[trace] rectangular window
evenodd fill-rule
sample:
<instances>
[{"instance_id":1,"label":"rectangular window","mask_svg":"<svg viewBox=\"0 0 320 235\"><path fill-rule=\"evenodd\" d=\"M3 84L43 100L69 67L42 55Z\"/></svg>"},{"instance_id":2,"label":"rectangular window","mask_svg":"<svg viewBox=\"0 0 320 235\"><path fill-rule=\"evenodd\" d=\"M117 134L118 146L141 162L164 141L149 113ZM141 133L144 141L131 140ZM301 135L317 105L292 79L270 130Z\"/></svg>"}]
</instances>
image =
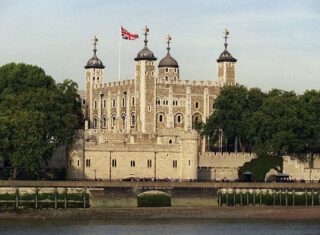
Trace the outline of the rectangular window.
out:
<instances>
[{"instance_id":1,"label":"rectangular window","mask_svg":"<svg viewBox=\"0 0 320 235\"><path fill-rule=\"evenodd\" d=\"M131 167L135 167L135 161L133 161L135 160L131 161Z\"/></svg>"},{"instance_id":2,"label":"rectangular window","mask_svg":"<svg viewBox=\"0 0 320 235\"><path fill-rule=\"evenodd\" d=\"M72 165L72 161L70 160L69 164L70 162L70 167Z\"/></svg>"},{"instance_id":3,"label":"rectangular window","mask_svg":"<svg viewBox=\"0 0 320 235\"><path fill-rule=\"evenodd\" d=\"M152 167L152 161L153 160L149 159L147 161L147 167L150 168Z\"/></svg>"},{"instance_id":4,"label":"rectangular window","mask_svg":"<svg viewBox=\"0 0 320 235\"><path fill-rule=\"evenodd\" d=\"M78 159L77 164L79 167L79 161Z\"/></svg>"},{"instance_id":5,"label":"rectangular window","mask_svg":"<svg viewBox=\"0 0 320 235\"><path fill-rule=\"evenodd\" d=\"M135 106L135 97L132 97L132 106Z\"/></svg>"},{"instance_id":6,"label":"rectangular window","mask_svg":"<svg viewBox=\"0 0 320 235\"><path fill-rule=\"evenodd\" d=\"M112 167L116 167L117 166L117 162L116 159L112 159Z\"/></svg>"},{"instance_id":7,"label":"rectangular window","mask_svg":"<svg viewBox=\"0 0 320 235\"><path fill-rule=\"evenodd\" d=\"M90 164L90 159L86 159L86 167L90 167L91 163Z\"/></svg>"},{"instance_id":8,"label":"rectangular window","mask_svg":"<svg viewBox=\"0 0 320 235\"><path fill-rule=\"evenodd\" d=\"M189 167L191 165L191 161L189 159L188 163Z\"/></svg>"},{"instance_id":9,"label":"rectangular window","mask_svg":"<svg viewBox=\"0 0 320 235\"><path fill-rule=\"evenodd\" d=\"M104 100L103 103L103 107L106 108L106 100Z\"/></svg>"},{"instance_id":10,"label":"rectangular window","mask_svg":"<svg viewBox=\"0 0 320 235\"><path fill-rule=\"evenodd\" d=\"M123 97L122 100L122 107L125 107L125 97Z\"/></svg>"},{"instance_id":11,"label":"rectangular window","mask_svg":"<svg viewBox=\"0 0 320 235\"><path fill-rule=\"evenodd\" d=\"M177 168L177 160L173 160L173 168Z\"/></svg>"},{"instance_id":12,"label":"rectangular window","mask_svg":"<svg viewBox=\"0 0 320 235\"><path fill-rule=\"evenodd\" d=\"M116 107L116 101L114 97L112 101L112 106L113 108Z\"/></svg>"}]
</instances>

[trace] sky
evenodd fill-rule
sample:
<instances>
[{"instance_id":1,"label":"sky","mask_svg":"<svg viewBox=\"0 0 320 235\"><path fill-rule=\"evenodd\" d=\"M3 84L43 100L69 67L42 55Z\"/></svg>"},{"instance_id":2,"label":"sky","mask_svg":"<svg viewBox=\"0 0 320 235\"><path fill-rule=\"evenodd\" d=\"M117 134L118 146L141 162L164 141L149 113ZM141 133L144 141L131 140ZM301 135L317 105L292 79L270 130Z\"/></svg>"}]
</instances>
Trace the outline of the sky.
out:
<instances>
[{"instance_id":1,"label":"sky","mask_svg":"<svg viewBox=\"0 0 320 235\"><path fill-rule=\"evenodd\" d=\"M248 87L259 87L265 91L275 88L295 91L301 93L308 89L320 90L320 1L314 0L186 0L116 0L110 1L84 0L0 0L0 66L11 62L32 64L41 67L59 83L68 78L76 81L81 89L85 89L85 71L84 67L93 54L92 38L96 35L99 40L97 47L97 54L105 66L104 82L118 81L120 25L124 26L129 32L139 34L140 38L134 41L121 40L121 76L122 80L134 78L134 59L143 46L143 28L147 25L150 29L148 47L160 61L166 55L166 38L169 33L172 37L171 54L178 62L180 69L180 79L217 81L217 59L224 48L223 33L226 27L230 33L228 50L237 60L237 82Z\"/></svg>"}]
</instances>

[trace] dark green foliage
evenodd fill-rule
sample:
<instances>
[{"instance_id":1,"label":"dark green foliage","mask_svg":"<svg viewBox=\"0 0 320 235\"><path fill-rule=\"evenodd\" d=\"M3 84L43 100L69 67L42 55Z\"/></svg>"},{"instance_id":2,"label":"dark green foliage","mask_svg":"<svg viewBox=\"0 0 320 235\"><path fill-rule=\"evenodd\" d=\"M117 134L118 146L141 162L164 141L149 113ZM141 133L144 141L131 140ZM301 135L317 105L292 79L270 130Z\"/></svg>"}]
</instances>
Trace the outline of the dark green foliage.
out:
<instances>
[{"instance_id":1,"label":"dark green foliage","mask_svg":"<svg viewBox=\"0 0 320 235\"><path fill-rule=\"evenodd\" d=\"M72 144L74 131L82 126L82 118L81 106L77 92L77 84L70 80L66 80L62 83L58 84L39 67L23 64L16 64L12 63L0 67L0 156L9 161L10 165L14 168L13 178L15 178L17 169L22 168L27 171L37 175L41 161L47 162L55 151L57 146L65 145L69 149Z\"/></svg>"},{"instance_id":2,"label":"dark green foliage","mask_svg":"<svg viewBox=\"0 0 320 235\"><path fill-rule=\"evenodd\" d=\"M55 207L55 193L42 193L38 195L38 209L51 208ZM67 208L83 208L83 193L74 193L70 194L67 194ZM0 209L10 209L15 208L16 194L0 194ZM19 208L35 208L35 202L36 194L23 194L18 196L19 198ZM65 197L64 193L57 193L56 198L57 196L57 208L64 208L65 204L64 203L64 199ZM86 208L90 207L89 200L90 202L90 195L86 192Z\"/></svg>"},{"instance_id":3,"label":"dark green foliage","mask_svg":"<svg viewBox=\"0 0 320 235\"><path fill-rule=\"evenodd\" d=\"M221 197L221 201L223 205L229 206L240 205L244 206L253 205L254 201L254 194L252 193L243 193L241 198L240 194L235 194L235 196L231 193L229 194L222 194ZM269 206L274 206L272 205L279 206L285 206L286 204L286 196L284 191L281 192L277 191L275 195L275 200L273 194L261 194L261 201L262 205ZM306 206L306 198L304 194L295 194L295 201L294 205L297 206ZM289 192L288 191L287 198L288 202L287 206L293 206L293 194ZM315 193L314 196L314 204L315 206L319 206L319 194ZM307 196L307 205L310 206L312 205L312 197L310 193ZM257 192L255 195L255 205L259 205L260 201L260 196ZM235 197L235 202L234 200ZM241 200L242 197L242 202Z\"/></svg>"},{"instance_id":4,"label":"dark green foliage","mask_svg":"<svg viewBox=\"0 0 320 235\"><path fill-rule=\"evenodd\" d=\"M252 181L258 181L262 182L265 180L265 176L267 172L271 169L274 169L280 172L282 171L283 161L284 160L280 157L274 156L264 156L262 157L255 158L250 161L251 162L246 162L243 166L239 168L238 173L239 179L244 180L244 175L242 174L248 171L252 173Z\"/></svg>"},{"instance_id":5,"label":"dark green foliage","mask_svg":"<svg viewBox=\"0 0 320 235\"><path fill-rule=\"evenodd\" d=\"M171 206L171 198L169 195L163 194L145 194L138 196L137 200L138 206L139 207L167 207Z\"/></svg>"},{"instance_id":6,"label":"dark green foliage","mask_svg":"<svg viewBox=\"0 0 320 235\"><path fill-rule=\"evenodd\" d=\"M215 112L209 117L204 125L200 126L202 135L209 137L211 149L216 145L220 137L223 141L223 146L233 144L237 140L242 151L247 151L254 152L260 160L254 160L239 169L239 177L245 171L250 171L254 173L253 179L257 181L263 181L265 173L272 169L281 170L282 164L279 159L286 155L290 155L305 160L308 154L310 167L313 168L313 161L315 154L320 153L320 92L315 90L307 91L302 95L298 95L292 91L286 91L274 89L266 93L257 88L249 89L243 86L228 86L223 88L214 103ZM229 147L227 151L231 151Z\"/></svg>"}]
</instances>

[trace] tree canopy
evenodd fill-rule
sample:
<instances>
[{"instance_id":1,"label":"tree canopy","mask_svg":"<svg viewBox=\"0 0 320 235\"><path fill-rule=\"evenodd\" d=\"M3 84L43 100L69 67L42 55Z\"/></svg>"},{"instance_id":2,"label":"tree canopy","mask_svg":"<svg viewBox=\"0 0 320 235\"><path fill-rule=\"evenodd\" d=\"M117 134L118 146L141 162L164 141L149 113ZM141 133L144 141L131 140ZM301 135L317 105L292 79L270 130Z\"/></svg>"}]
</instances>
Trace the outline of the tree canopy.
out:
<instances>
[{"instance_id":1,"label":"tree canopy","mask_svg":"<svg viewBox=\"0 0 320 235\"><path fill-rule=\"evenodd\" d=\"M77 84L70 80L66 80L62 83L56 84L52 77L45 74L44 70L36 66L11 63L0 67L0 155L15 169L14 174L14 178L17 169L22 168L32 173L36 174L41 162L46 161L53 155L57 146L64 145L68 148L72 145L72 139L75 129L82 127L82 116L80 100L77 91Z\"/></svg>"},{"instance_id":2,"label":"tree canopy","mask_svg":"<svg viewBox=\"0 0 320 235\"><path fill-rule=\"evenodd\" d=\"M201 134L210 138L212 146L216 145L219 137L229 143L233 141L237 138L242 151L251 151L256 153L258 157L281 157L285 155L289 155L301 158L309 157L309 163L311 168L313 165L314 154L320 152L320 92L315 90L307 91L303 95L298 95L292 91L286 91L275 89L268 92L263 92L257 88L248 89L243 86L225 86L221 91L214 103L215 112L209 117L204 125ZM242 169L247 170L251 167L249 165ZM274 166L278 169L282 166ZM273 161L278 163L282 161Z\"/></svg>"}]
</instances>

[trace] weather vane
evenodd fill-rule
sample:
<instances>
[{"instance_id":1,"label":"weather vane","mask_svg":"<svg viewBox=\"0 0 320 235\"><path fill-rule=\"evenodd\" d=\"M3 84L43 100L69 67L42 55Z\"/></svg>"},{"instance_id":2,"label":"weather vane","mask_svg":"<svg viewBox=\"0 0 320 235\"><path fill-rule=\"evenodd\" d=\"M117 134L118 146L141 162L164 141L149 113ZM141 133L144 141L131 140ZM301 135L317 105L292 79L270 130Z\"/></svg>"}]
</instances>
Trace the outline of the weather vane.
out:
<instances>
[{"instance_id":1,"label":"weather vane","mask_svg":"<svg viewBox=\"0 0 320 235\"><path fill-rule=\"evenodd\" d=\"M224 35L225 41L224 46L225 44L225 48L226 50L228 45L227 41L229 33L228 29L225 29Z\"/></svg>"}]
</instances>

